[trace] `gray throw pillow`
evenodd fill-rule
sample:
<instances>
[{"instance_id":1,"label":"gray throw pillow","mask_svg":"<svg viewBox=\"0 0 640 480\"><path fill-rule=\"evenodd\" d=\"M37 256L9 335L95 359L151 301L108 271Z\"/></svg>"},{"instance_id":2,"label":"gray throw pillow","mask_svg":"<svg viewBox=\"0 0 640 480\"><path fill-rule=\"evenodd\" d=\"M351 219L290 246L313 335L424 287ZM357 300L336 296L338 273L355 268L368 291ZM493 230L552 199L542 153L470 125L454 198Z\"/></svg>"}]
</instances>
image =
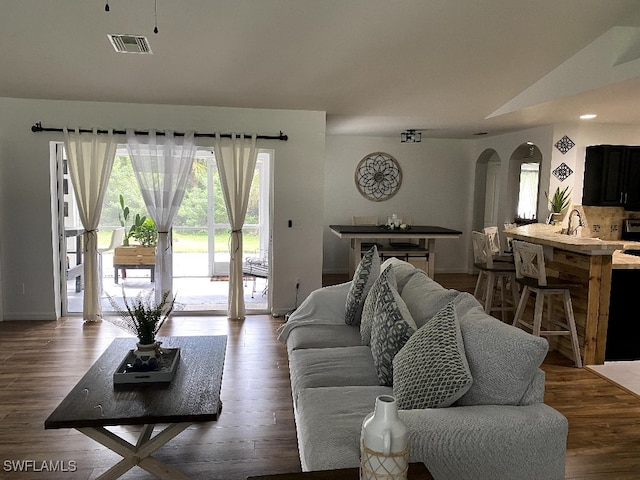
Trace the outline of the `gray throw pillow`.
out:
<instances>
[{"instance_id":1,"label":"gray throw pillow","mask_svg":"<svg viewBox=\"0 0 640 480\"><path fill-rule=\"evenodd\" d=\"M363 307L361 317L360 330L362 345L370 345L371 341L371 333L375 311L377 299L382 283L387 282L395 288L395 269L390 265L388 265L374 282L366 297Z\"/></svg>"},{"instance_id":2,"label":"gray throw pillow","mask_svg":"<svg viewBox=\"0 0 640 480\"><path fill-rule=\"evenodd\" d=\"M371 350L379 381L381 385L391 386L393 382L393 358L416 330L416 325L398 292L387 282L382 283L377 298L371 337Z\"/></svg>"},{"instance_id":3,"label":"gray throw pillow","mask_svg":"<svg viewBox=\"0 0 640 480\"><path fill-rule=\"evenodd\" d=\"M369 250L368 250L362 258L354 274L350 289L347 295L346 305L345 323L349 325L357 325L360 323L362 308L368 292L373 283L380 273L380 259L375 245Z\"/></svg>"},{"instance_id":4,"label":"gray throw pillow","mask_svg":"<svg viewBox=\"0 0 640 480\"><path fill-rule=\"evenodd\" d=\"M393 391L399 409L417 409L447 407L451 405L469 390L473 381L465 354L461 331L452 302L442 308L436 315L413 335L409 339L393 360Z\"/></svg>"},{"instance_id":5,"label":"gray throw pillow","mask_svg":"<svg viewBox=\"0 0 640 480\"><path fill-rule=\"evenodd\" d=\"M485 313L482 307L478 305L459 315L458 317L465 347L465 352L474 381L469 391L457 401L455 405L521 405L524 398L532 382L540 370L540 366L545 358L548 350L548 339L532 335L521 329L507 324ZM459 311L461 305L456 305L455 310Z\"/></svg>"}]
</instances>

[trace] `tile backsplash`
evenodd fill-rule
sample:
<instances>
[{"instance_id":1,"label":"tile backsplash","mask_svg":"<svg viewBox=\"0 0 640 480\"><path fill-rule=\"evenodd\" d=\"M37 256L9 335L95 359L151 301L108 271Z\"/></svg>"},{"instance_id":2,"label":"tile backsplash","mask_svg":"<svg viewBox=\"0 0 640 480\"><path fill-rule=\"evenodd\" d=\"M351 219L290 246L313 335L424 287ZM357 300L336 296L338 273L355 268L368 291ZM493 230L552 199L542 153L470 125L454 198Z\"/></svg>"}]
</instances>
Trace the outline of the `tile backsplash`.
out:
<instances>
[{"instance_id":1,"label":"tile backsplash","mask_svg":"<svg viewBox=\"0 0 640 480\"><path fill-rule=\"evenodd\" d=\"M620 240L622 232L622 228L623 220L627 218L633 218L638 212L626 212L623 207L604 207L582 206L587 224L590 228L591 233L591 237L597 237L603 240Z\"/></svg>"}]
</instances>

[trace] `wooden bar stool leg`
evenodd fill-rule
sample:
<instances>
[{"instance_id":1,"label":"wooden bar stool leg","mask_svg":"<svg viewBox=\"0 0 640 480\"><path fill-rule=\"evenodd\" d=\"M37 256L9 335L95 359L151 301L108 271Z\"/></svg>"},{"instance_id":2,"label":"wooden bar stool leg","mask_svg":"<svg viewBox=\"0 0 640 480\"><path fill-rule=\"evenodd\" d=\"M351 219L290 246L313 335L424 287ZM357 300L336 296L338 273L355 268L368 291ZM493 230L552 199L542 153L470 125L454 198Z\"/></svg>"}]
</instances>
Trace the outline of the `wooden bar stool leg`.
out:
<instances>
[{"instance_id":1,"label":"wooden bar stool leg","mask_svg":"<svg viewBox=\"0 0 640 480\"><path fill-rule=\"evenodd\" d=\"M515 314L516 309L519 305L519 295L517 283L515 278L515 274L512 274L509 280L510 284L513 302L514 310L514 316Z\"/></svg>"},{"instance_id":2,"label":"wooden bar stool leg","mask_svg":"<svg viewBox=\"0 0 640 480\"><path fill-rule=\"evenodd\" d=\"M534 313L533 331L533 335L540 336L541 325L542 321L545 295L539 290L536 293L536 297Z\"/></svg>"},{"instance_id":3,"label":"wooden bar stool leg","mask_svg":"<svg viewBox=\"0 0 640 480\"><path fill-rule=\"evenodd\" d=\"M484 275L484 272L480 271L477 278L476 284L473 295L477 298L481 298L478 296L481 289L482 280Z\"/></svg>"},{"instance_id":4,"label":"wooden bar stool leg","mask_svg":"<svg viewBox=\"0 0 640 480\"><path fill-rule=\"evenodd\" d=\"M485 296L485 302L484 309L486 313L490 314L492 306L494 293L495 293L496 281L496 277L495 273L491 272L487 272L488 279L487 280Z\"/></svg>"},{"instance_id":5,"label":"wooden bar stool leg","mask_svg":"<svg viewBox=\"0 0 640 480\"><path fill-rule=\"evenodd\" d=\"M564 304L568 325L570 332L571 339L575 362L577 367L580 368L582 367L582 362L578 338L577 332L570 294L569 290L565 290L564 295Z\"/></svg>"},{"instance_id":6,"label":"wooden bar stool leg","mask_svg":"<svg viewBox=\"0 0 640 480\"><path fill-rule=\"evenodd\" d=\"M524 286L520 300L514 316L513 326L517 326L521 319L525 311L529 296L530 290L528 286Z\"/></svg>"},{"instance_id":7,"label":"wooden bar stool leg","mask_svg":"<svg viewBox=\"0 0 640 480\"><path fill-rule=\"evenodd\" d=\"M501 319L502 321L506 321L505 297L504 292L505 294L506 282L505 277L504 275L500 275L499 281L500 285L499 284L500 290L500 295L501 315Z\"/></svg>"}]
</instances>

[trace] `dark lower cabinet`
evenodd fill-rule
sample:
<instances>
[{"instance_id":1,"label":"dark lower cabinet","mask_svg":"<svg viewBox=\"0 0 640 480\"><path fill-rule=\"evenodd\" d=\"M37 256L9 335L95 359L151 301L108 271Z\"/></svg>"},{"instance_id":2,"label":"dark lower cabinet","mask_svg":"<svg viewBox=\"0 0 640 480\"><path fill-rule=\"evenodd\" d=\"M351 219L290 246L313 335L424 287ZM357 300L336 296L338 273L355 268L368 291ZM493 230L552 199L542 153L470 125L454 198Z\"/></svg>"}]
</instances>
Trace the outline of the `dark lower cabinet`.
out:
<instances>
[{"instance_id":1,"label":"dark lower cabinet","mask_svg":"<svg viewBox=\"0 0 640 480\"><path fill-rule=\"evenodd\" d=\"M605 356L606 361L623 360L640 360L640 312L637 298L640 288L640 270L613 270L612 279L609 315Z\"/></svg>"}]
</instances>

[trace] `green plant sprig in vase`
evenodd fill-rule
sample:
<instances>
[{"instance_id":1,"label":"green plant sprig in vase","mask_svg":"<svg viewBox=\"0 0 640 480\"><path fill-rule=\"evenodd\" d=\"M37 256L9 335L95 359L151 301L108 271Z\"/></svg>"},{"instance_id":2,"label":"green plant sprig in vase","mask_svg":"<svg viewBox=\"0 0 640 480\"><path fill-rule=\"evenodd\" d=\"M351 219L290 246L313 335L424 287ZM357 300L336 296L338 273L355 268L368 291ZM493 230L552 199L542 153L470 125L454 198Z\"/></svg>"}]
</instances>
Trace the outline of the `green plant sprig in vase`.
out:
<instances>
[{"instance_id":1,"label":"green plant sprig in vase","mask_svg":"<svg viewBox=\"0 0 640 480\"><path fill-rule=\"evenodd\" d=\"M161 354L160 343L156 341L156 335L173 310L175 298L169 298L170 291L164 292L160 302L156 303L154 299L154 290L139 293L134 300L128 300L123 287L122 293L124 306L123 309L112 296L107 295L110 303L118 316L108 316L104 318L114 325L134 335L138 338L137 348L134 352L136 359L134 366L141 370L152 370L158 368L158 359Z\"/></svg>"}]
</instances>

